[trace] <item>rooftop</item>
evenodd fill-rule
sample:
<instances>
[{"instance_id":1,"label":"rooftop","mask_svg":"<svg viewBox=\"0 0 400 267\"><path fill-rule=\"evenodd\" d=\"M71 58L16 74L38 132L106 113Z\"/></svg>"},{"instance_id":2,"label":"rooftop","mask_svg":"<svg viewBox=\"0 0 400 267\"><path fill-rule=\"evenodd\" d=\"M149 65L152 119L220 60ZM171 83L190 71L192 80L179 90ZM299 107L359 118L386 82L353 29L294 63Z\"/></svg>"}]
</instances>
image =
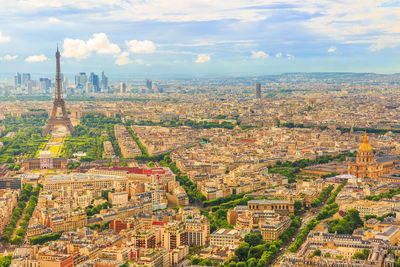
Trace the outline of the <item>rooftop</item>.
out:
<instances>
[{"instance_id":1,"label":"rooftop","mask_svg":"<svg viewBox=\"0 0 400 267\"><path fill-rule=\"evenodd\" d=\"M97 175L81 173L73 173L75 174L67 175L58 175L50 176L46 177L46 182L53 182L72 181L76 181L95 180L100 180L119 179L125 179L127 178L118 176L110 175Z\"/></svg>"}]
</instances>

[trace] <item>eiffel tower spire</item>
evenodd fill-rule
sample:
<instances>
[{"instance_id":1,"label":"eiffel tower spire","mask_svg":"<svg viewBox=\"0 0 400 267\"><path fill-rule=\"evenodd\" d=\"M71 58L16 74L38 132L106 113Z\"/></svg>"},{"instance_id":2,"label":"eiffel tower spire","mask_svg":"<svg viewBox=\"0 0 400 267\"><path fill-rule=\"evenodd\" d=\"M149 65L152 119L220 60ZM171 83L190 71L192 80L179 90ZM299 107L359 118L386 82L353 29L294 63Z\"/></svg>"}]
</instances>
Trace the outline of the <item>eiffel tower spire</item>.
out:
<instances>
[{"instance_id":1,"label":"eiffel tower spire","mask_svg":"<svg viewBox=\"0 0 400 267\"><path fill-rule=\"evenodd\" d=\"M46 135L50 133L50 131L54 129L54 126L61 125L65 126L71 134L74 130L74 129L68 116L65 105L65 102L63 98L61 83L61 76L60 59L61 55L59 51L58 44L57 45L57 50L55 55L56 57L56 81L55 86L56 86L54 102L53 103L53 108L49 119L45 129L43 133ZM62 112L62 117L57 117L57 111L60 107Z\"/></svg>"},{"instance_id":2,"label":"eiffel tower spire","mask_svg":"<svg viewBox=\"0 0 400 267\"><path fill-rule=\"evenodd\" d=\"M58 48L58 44L57 43L56 60L56 86L55 95L55 99L59 100L62 99L61 79L60 61L60 53Z\"/></svg>"}]
</instances>

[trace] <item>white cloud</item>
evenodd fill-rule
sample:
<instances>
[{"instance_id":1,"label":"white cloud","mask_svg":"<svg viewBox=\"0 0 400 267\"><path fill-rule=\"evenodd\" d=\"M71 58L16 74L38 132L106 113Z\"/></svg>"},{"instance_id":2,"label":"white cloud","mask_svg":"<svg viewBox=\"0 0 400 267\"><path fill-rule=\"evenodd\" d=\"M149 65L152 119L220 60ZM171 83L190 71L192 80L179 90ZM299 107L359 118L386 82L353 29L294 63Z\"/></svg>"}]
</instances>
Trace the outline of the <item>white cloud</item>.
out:
<instances>
[{"instance_id":1,"label":"white cloud","mask_svg":"<svg viewBox=\"0 0 400 267\"><path fill-rule=\"evenodd\" d=\"M393 48L400 45L400 41L399 37L400 31L400 7L391 0L383 0L379 1L373 0L357 0L325 1L319 2L317 1L305 0L311 4L305 3L302 8L297 9L312 14L322 14L324 15L314 17L304 23L306 27L331 39L343 43L353 43L369 45L369 49L372 51L380 50L388 47Z\"/></svg>"},{"instance_id":2,"label":"white cloud","mask_svg":"<svg viewBox=\"0 0 400 267\"><path fill-rule=\"evenodd\" d=\"M253 58L268 58L269 56L268 54L262 51L252 51L251 56Z\"/></svg>"},{"instance_id":3,"label":"white cloud","mask_svg":"<svg viewBox=\"0 0 400 267\"><path fill-rule=\"evenodd\" d=\"M8 55L8 54L4 56L4 59L7 60L13 60L19 57L16 55Z\"/></svg>"},{"instance_id":4,"label":"white cloud","mask_svg":"<svg viewBox=\"0 0 400 267\"><path fill-rule=\"evenodd\" d=\"M331 46L328 50L328 53L334 53L336 51L336 47L335 46Z\"/></svg>"},{"instance_id":5,"label":"white cloud","mask_svg":"<svg viewBox=\"0 0 400 267\"><path fill-rule=\"evenodd\" d=\"M125 65L132 63L132 61L129 57L128 58L129 54L128 52L124 52L120 54L114 57L116 57L115 65L116 64L120 66Z\"/></svg>"},{"instance_id":6,"label":"white cloud","mask_svg":"<svg viewBox=\"0 0 400 267\"><path fill-rule=\"evenodd\" d=\"M189 51L185 51L179 50L180 51L168 50L158 50L156 51L161 54L165 54L182 55L198 55L194 52Z\"/></svg>"},{"instance_id":7,"label":"white cloud","mask_svg":"<svg viewBox=\"0 0 400 267\"><path fill-rule=\"evenodd\" d=\"M24 0L13 1L0 0L0 15L4 16L37 14L44 9L71 10L75 9L95 11L86 14L83 19L93 23L106 21L112 23L124 21L183 22L212 21L226 21L233 20L233 24L239 24L244 27L240 29L254 29L252 22L264 20L274 14L278 17L281 13L295 15L300 18L294 22L299 30L292 39L302 32L312 33L319 40L333 40L337 43L354 43L363 44L374 51L389 47L396 47L400 45L400 6L393 0L347 0L333 1L323 0L319 1L313 0L284 0L280 1L250 0L211 1L199 0L153 0L149 1L135 0ZM81 14L77 14L67 17L77 21ZM276 28L280 27L283 21L277 19ZM298 14L305 14L305 16L298 16ZM187 36L189 41L192 36ZM170 33L174 34L172 28ZM288 22L289 26L293 25Z\"/></svg>"},{"instance_id":8,"label":"white cloud","mask_svg":"<svg viewBox=\"0 0 400 267\"><path fill-rule=\"evenodd\" d=\"M386 36L381 36L375 40L375 43L370 46L369 49L371 51L377 51L381 50L385 48L393 48L398 46L399 44L400 46L400 41L398 37Z\"/></svg>"},{"instance_id":9,"label":"white cloud","mask_svg":"<svg viewBox=\"0 0 400 267\"><path fill-rule=\"evenodd\" d=\"M193 42L191 43L175 43L160 45L158 46L167 46L178 47L176 46L183 47L192 47L211 46L229 44L239 46L251 46L255 45L253 40L220 40L216 41L210 40L205 41L203 40L193 40Z\"/></svg>"},{"instance_id":10,"label":"white cloud","mask_svg":"<svg viewBox=\"0 0 400 267\"><path fill-rule=\"evenodd\" d=\"M138 64L144 64L143 60L141 59L137 59L134 61Z\"/></svg>"},{"instance_id":11,"label":"white cloud","mask_svg":"<svg viewBox=\"0 0 400 267\"><path fill-rule=\"evenodd\" d=\"M286 56L289 60L294 58L295 57L291 54L287 53Z\"/></svg>"},{"instance_id":12,"label":"white cloud","mask_svg":"<svg viewBox=\"0 0 400 267\"><path fill-rule=\"evenodd\" d=\"M0 43L2 43L9 42L11 39L11 37L7 36L5 36L1 33L3 32L0 32Z\"/></svg>"},{"instance_id":13,"label":"white cloud","mask_svg":"<svg viewBox=\"0 0 400 267\"><path fill-rule=\"evenodd\" d=\"M215 1L193 0L188 1L182 0L154 0L150 1L136 0L127 0L129 1L116 0L19 0L15 6L8 4L11 8L18 10L38 10L52 8L62 9L63 8L86 10L95 10L100 14L96 17L100 20L111 19L121 21L140 21L149 20L153 21L174 22L205 21L227 20L254 21L264 20L270 16L270 11L265 9L266 4L265 0L245 0Z\"/></svg>"},{"instance_id":14,"label":"white cloud","mask_svg":"<svg viewBox=\"0 0 400 267\"><path fill-rule=\"evenodd\" d=\"M61 22L61 20L57 18L53 17L49 17L48 20L49 23L57 23Z\"/></svg>"},{"instance_id":15,"label":"white cloud","mask_svg":"<svg viewBox=\"0 0 400 267\"><path fill-rule=\"evenodd\" d=\"M19 57L16 55L11 55L7 54L3 57L0 57L0 60L14 60Z\"/></svg>"},{"instance_id":16,"label":"white cloud","mask_svg":"<svg viewBox=\"0 0 400 267\"><path fill-rule=\"evenodd\" d=\"M282 55L282 53L280 52L276 53L275 56L276 58L280 58Z\"/></svg>"},{"instance_id":17,"label":"white cloud","mask_svg":"<svg viewBox=\"0 0 400 267\"><path fill-rule=\"evenodd\" d=\"M17 4L18 4L20 8L26 7L31 9L50 8L55 8L70 7L83 9L87 9L96 7L117 5L116 4L120 1L116 0L87 0L83 1L79 0L19 0Z\"/></svg>"},{"instance_id":18,"label":"white cloud","mask_svg":"<svg viewBox=\"0 0 400 267\"><path fill-rule=\"evenodd\" d=\"M210 57L208 54L198 54L197 57L198 58L194 61L197 63L202 63L209 62L211 58Z\"/></svg>"},{"instance_id":19,"label":"white cloud","mask_svg":"<svg viewBox=\"0 0 400 267\"><path fill-rule=\"evenodd\" d=\"M93 35L94 37L88 40L87 43L88 47L94 51L95 51L100 54L113 54L118 53L121 51L118 45L111 43L110 42L106 34L102 33L97 33Z\"/></svg>"},{"instance_id":20,"label":"white cloud","mask_svg":"<svg viewBox=\"0 0 400 267\"><path fill-rule=\"evenodd\" d=\"M92 50L90 49L85 41L77 39L75 39L65 38L63 44L63 56L67 58L73 58L82 59L86 58L90 55Z\"/></svg>"},{"instance_id":21,"label":"white cloud","mask_svg":"<svg viewBox=\"0 0 400 267\"><path fill-rule=\"evenodd\" d=\"M40 62L46 61L47 59L48 58L44 55L43 54L39 55L33 55L26 58L25 61L29 63Z\"/></svg>"},{"instance_id":22,"label":"white cloud","mask_svg":"<svg viewBox=\"0 0 400 267\"><path fill-rule=\"evenodd\" d=\"M85 42L84 40L76 39L72 39L68 38L64 39L63 48L63 55L67 58L85 59L93 52L101 54L116 54L121 51L118 45L110 42L106 34L102 33L95 33L92 38Z\"/></svg>"},{"instance_id":23,"label":"white cloud","mask_svg":"<svg viewBox=\"0 0 400 267\"><path fill-rule=\"evenodd\" d=\"M155 45L152 41L146 40L141 41L137 40L129 40L131 41L126 41L126 44L131 52L137 54L149 54L154 53L155 49L156 49Z\"/></svg>"}]
</instances>

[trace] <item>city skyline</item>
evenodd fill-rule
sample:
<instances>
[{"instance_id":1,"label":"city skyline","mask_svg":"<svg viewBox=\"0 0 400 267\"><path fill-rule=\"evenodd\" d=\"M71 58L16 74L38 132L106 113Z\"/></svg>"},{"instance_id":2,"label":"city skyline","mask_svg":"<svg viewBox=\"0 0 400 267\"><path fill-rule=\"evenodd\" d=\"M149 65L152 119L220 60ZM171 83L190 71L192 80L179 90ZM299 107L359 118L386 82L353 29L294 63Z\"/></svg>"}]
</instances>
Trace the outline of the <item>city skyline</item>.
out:
<instances>
[{"instance_id":1,"label":"city skyline","mask_svg":"<svg viewBox=\"0 0 400 267\"><path fill-rule=\"evenodd\" d=\"M400 1L392 0L321 0L230 0L0 0L0 267L199 267L206 266L231 267L400 266L400 75Z\"/></svg>"},{"instance_id":2,"label":"city skyline","mask_svg":"<svg viewBox=\"0 0 400 267\"><path fill-rule=\"evenodd\" d=\"M361 8L359 2L345 1L336 3L307 1L237 1L222 4L213 2L193 1L188 2L176 1L172 2L158 1L147 2L125 1L39 1L27 0L14 3L0 1L2 20L0 31L0 72L31 72L35 70L46 73L52 73L54 45L59 42L63 57L62 64L65 73L92 72L104 71L112 76L121 73L140 77L221 76L228 75L233 76L275 74L289 72L326 72L335 71L391 73L399 72L398 62L399 5L392 1L363 1Z\"/></svg>"}]
</instances>

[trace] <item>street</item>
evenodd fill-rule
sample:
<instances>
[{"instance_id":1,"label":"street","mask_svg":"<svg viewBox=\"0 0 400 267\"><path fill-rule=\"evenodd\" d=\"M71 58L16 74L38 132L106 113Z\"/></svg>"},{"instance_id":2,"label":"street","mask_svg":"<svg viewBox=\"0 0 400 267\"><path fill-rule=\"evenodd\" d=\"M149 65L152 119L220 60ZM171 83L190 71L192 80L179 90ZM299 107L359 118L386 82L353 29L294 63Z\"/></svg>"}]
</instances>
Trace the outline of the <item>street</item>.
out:
<instances>
[{"instance_id":1,"label":"street","mask_svg":"<svg viewBox=\"0 0 400 267\"><path fill-rule=\"evenodd\" d=\"M325 205L325 201L323 206L322 204L320 207L313 209L310 210L301 216L302 221L302 225L301 226L298 230L296 234L292 239L292 240L285 245L281 248L279 253L277 254L275 258L270 265L271 266L278 266L277 262L278 263L282 255L284 255L287 249L296 239L299 234L304 228L310 220L317 217L317 216L321 211Z\"/></svg>"}]
</instances>

